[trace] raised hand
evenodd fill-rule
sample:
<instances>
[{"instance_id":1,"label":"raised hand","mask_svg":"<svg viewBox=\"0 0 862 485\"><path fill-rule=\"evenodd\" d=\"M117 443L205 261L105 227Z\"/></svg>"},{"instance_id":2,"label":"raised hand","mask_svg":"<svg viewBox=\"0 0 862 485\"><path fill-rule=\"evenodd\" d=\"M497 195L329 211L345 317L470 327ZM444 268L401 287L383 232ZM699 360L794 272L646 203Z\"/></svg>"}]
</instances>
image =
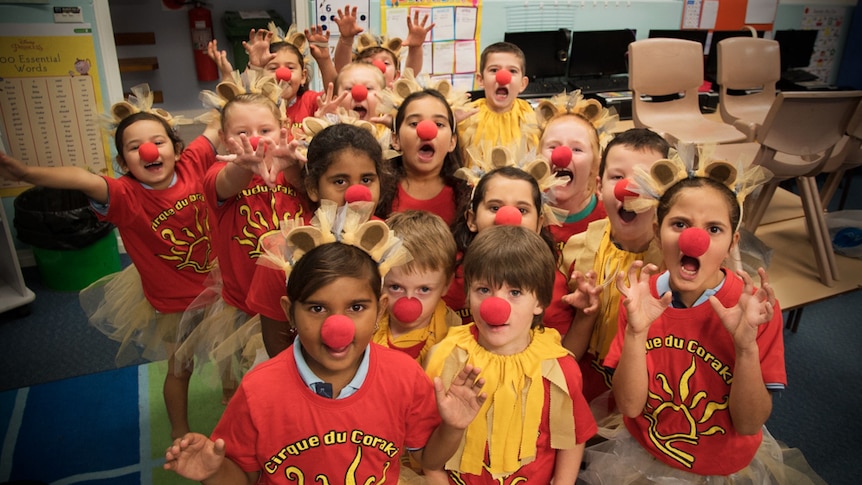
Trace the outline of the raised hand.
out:
<instances>
[{"instance_id":1,"label":"raised hand","mask_svg":"<svg viewBox=\"0 0 862 485\"><path fill-rule=\"evenodd\" d=\"M296 166L301 168L307 161L306 157L296 150L301 145L298 140L289 141L287 128L282 128L280 134L279 141L269 149L266 154L270 159L264 180L269 186L274 187L279 173L289 168Z\"/></svg>"},{"instance_id":2,"label":"raised hand","mask_svg":"<svg viewBox=\"0 0 862 485\"><path fill-rule=\"evenodd\" d=\"M570 280L570 286L575 288L573 292L563 296L561 300L572 306L581 310L586 314L590 314L598 310L601 301L600 296L604 288L603 286L596 286L597 274L593 271L588 271L585 275L579 271L575 271Z\"/></svg>"},{"instance_id":3,"label":"raised hand","mask_svg":"<svg viewBox=\"0 0 862 485\"><path fill-rule=\"evenodd\" d=\"M314 25L309 29L305 29L304 34L309 43L310 54L316 59L330 57L329 47L330 31L324 31L321 25Z\"/></svg>"},{"instance_id":4,"label":"raised hand","mask_svg":"<svg viewBox=\"0 0 862 485\"><path fill-rule=\"evenodd\" d=\"M652 296L649 285L650 276L658 271L658 267L653 264L644 265L644 261L635 261L630 267L627 274L621 271L617 273L616 282L617 288L624 297L623 303L628 315L627 326L634 333L646 332L651 324L659 317L670 304L671 300L670 292L665 293L659 300ZM630 284L626 287L626 279Z\"/></svg>"},{"instance_id":5,"label":"raised hand","mask_svg":"<svg viewBox=\"0 0 862 485\"><path fill-rule=\"evenodd\" d=\"M194 433L189 433L184 436L175 440L166 450L164 469L173 471L186 478L195 481L203 481L213 476L219 469L225 457L225 442L220 439L214 442L202 434Z\"/></svg>"},{"instance_id":6,"label":"raised hand","mask_svg":"<svg viewBox=\"0 0 862 485\"><path fill-rule=\"evenodd\" d=\"M761 282L761 288L755 288L751 278L744 270L737 271L745 284L737 304L726 308L714 295L709 298L711 305L732 337L737 348L742 349L756 345L757 327L772 320L774 316L775 302L774 290L769 283L767 274L763 268L759 268L758 272Z\"/></svg>"},{"instance_id":7,"label":"raised hand","mask_svg":"<svg viewBox=\"0 0 862 485\"><path fill-rule=\"evenodd\" d=\"M355 6L351 8L350 5L345 5L343 10L338 8L334 22L338 25L339 33L342 38L352 38L364 31L357 23L357 7Z\"/></svg>"},{"instance_id":8,"label":"raised hand","mask_svg":"<svg viewBox=\"0 0 862 485\"><path fill-rule=\"evenodd\" d=\"M227 53L223 50L219 50L217 44L217 40L214 39L207 43L207 54L216 64L219 70L222 80L227 80L231 79L233 68L230 62L227 58Z\"/></svg>"},{"instance_id":9,"label":"raised hand","mask_svg":"<svg viewBox=\"0 0 862 485\"><path fill-rule=\"evenodd\" d=\"M476 416L487 398L486 394L481 391L485 381L478 376L482 370L467 364L453 380L449 388L445 389L442 381L439 376L434 378L434 387L439 412L443 422L456 429L465 429Z\"/></svg>"},{"instance_id":10,"label":"raised hand","mask_svg":"<svg viewBox=\"0 0 862 485\"><path fill-rule=\"evenodd\" d=\"M253 147L251 141L245 133L239 134L239 139L232 137L226 140L227 149L232 153L226 156L219 155L216 159L233 163L262 177L266 180L268 173L268 168L266 165L265 156L266 152L274 143L271 139L264 137L259 138L256 147Z\"/></svg>"},{"instance_id":11,"label":"raised hand","mask_svg":"<svg viewBox=\"0 0 862 485\"><path fill-rule=\"evenodd\" d=\"M334 89L333 83L329 83L325 92L317 98L318 109L315 113L315 117L321 117L328 113L335 113L339 107L347 97L349 93L348 91L344 91L337 96L333 95Z\"/></svg>"},{"instance_id":12,"label":"raised hand","mask_svg":"<svg viewBox=\"0 0 862 485\"><path fill-rule=\"evenodd\" d=\"M420 46L424 43L428 33L431 31L436 24L432 23L426 26L429 17L426 13L420 22L420 13L417 9L412 20L408 14L407 21L408 34L403 44L405 47L416 47Z\"/></svg>"},{"instance_id":13,"label":"raised hand","mask_svg":"<svg viewBox=\"0 0 862 485\"><path fill-rule=\"evenodd\" d=\"M276 54L270 52L270 45L274 34L266 29L251 29L249 35L249 40L242 43L249 57L249 66L259 68L263 68L276 57Z\"/></svg>"}]
</instances>

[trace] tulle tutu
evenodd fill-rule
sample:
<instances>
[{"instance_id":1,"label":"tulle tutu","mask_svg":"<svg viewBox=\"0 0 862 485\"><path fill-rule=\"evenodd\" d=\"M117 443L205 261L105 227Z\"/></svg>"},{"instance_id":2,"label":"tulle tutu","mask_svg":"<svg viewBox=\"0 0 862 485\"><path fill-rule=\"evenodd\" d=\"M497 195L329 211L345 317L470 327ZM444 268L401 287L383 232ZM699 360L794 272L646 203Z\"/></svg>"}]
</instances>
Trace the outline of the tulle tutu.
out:
<instances>
[{"instance_id":1,"label":"tulle tutu","mask_svg":"<svg viewBox=\"0 0 862 485\"><path fill-rule=\"evenodd\" d=\"M584 455L586 469L580 473L578 482L593 485L661 484L676 485L690 484L705 485L786 485L827 484L810 467L798 449L784 447L763 428L763 441L749 466L729 476L702 476L671 467L652 456L633 438L624 426L617 426L609 439L587 448ZM615 426L604 426L601 432L611 432Z\"/></svg>"},{"instance_id":2,"label":"tulle tutu","mask_svg":"<svg viewBox=\"0 0 862 485\"><path fill-rule=\"evenodd\" d=\"M131 264L122 271L105 276L80 291L79 298L82 307L91 325L113 340L121 343L116 358L116 365L125 366L140 358L152 361L163 360L168 357L168 349L175 347L180 340L179 325L184 313L158 313L144 296L140 276L135 266Z\"/></svg>"}]
</instances>

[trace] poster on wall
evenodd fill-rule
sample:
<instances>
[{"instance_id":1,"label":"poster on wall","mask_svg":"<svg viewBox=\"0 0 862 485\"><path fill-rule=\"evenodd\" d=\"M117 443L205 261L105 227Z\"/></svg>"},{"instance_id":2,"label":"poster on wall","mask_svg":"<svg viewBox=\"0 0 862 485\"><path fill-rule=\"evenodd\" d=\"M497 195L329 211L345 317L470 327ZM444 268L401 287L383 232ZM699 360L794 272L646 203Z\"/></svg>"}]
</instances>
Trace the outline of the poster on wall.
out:
<instances>
[{"instance_id":1,"label":"poster on wall","mask_svg":"<svg viewBox=\"0 0 862 485\"><path fill-rule=\"evenodd\" d=\"M844 8L805 7L800 28L804 30L818 30L813 52L809 66L806 70L815 75L822 81L828 81L834 65L836 54L840 48L840 35L841 27L844 22Z\"/></svg>"},{"instance_id":2,"label":"poster on wall","mask_svg":"<svg viewBox=\"0 0 862 485\"><path fill-rule=\"evenodd\" d=\"M381 0L381 29L390 37L407 38L407 17L413 18L416 13L422 18L426 15L435 25L426 38L423 48L423 71L436 79L441 78L447 79L457 88L469 91L475 89L475 75L478 68L481 20L481 0Z\"/></svg>"},{"instance_id":3,"label":"poster on wall","mask_svg":"<svg viewBox=\"0 0 862 485\"><path fill-rule=\"evenodd\" d=\"M12 156L31 166L77 166L98 174L113 175L108 138L101 128L100 111L103 105L92 29L89 23L70 24L0 24L0 105L0 139L3 149ZM0 197L14 196L30 186L22 183L0 180Z\"/></svg>"}]
</instances>

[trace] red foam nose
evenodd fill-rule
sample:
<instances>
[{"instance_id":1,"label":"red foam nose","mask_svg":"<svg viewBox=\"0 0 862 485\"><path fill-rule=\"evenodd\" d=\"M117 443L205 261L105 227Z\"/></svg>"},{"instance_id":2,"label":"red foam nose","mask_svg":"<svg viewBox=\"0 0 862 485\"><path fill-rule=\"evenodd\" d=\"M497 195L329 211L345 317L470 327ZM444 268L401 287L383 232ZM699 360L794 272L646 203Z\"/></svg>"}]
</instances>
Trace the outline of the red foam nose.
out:
<instances>
[{"instance_id":1,"label":"red foam nose","mask_svg":"<svg viewBox=\"0 0 862 485\"><path fill-rule=\"evenodd\" d=\"M369 202L372 201L372 194L369 188L363 185L356 184L350 186L345 192L345 202L348 203L363 201Z\"/></svg>"},{"instance_id":2,"label":"red foam nose","mask_svg":"<svg viewBox=\"0 0 862 485\"><path fill-rule=\"evenodd\" d=\"M275 72L276 79L279 81L289 82L292 77L292 72L289 68L285 67L278 67Z\"/></svg>"},{"instance_id":3,"label":"red foam nose","mask_svg":"<svg viewBox=\"0 0 862 485\"><path fill-rule=\"evenodd\" d=\"M678 241L680 249L684 255L694 257L701 257L707 250L710 243L710 239L709 235L704 229L691 227L686 229L681 233Z\"/></svg>"},{"instance_id":4,"label":"red foam nose","mask_svg":"<svg viewBox=\"0 0 862 485\"><path fill-rule=\"evenodd\" d=\"M497 326L505 324L511 313L511 306L506 300L496 297L489 297L482 301L480 305L480 316L485 323L492 326Z\"/></svg>"},{"instance_id":5,"label":"red foam nose","mask_svg":"<svg viewBox=\"0 0 862 485\"><path fill-rule=\"evenodd\" d=\"M260 137L258 136L253 136L248 139L250 144L252 148L256 151L259 145L260 141Z\"/></svg>"},{"instance_id":6,"label":"red foam nose","mask_svg":"<svg viewBox=\"0 0 862 485\"><path fill-rule=\"evenodd\" d=\"M551 156L551 161L553 165L559 168L563 168L567 167L570 163L572 159L572 151L570 147L562 145L553 149Z\"/></svg>"},{"instance_id":7,"label":"red foam nose","mask_svg":"<svg viewBox=\"0 0 862 485\"><path fill-rule=\"evenodd\" d=\"M364 101L368 96L368 88L364 85L356 84L351 89L351 95L354 100L358 102Z\"/></svg>"},{"instance_id":8,"label":"red foam nose","mask_svg":"<svg viewBox=\"0 0 862 485\"><path fill-rule=\"evenodd\" d=\"M522 214L518 209L512 206L504 206L497 210L494 221L494 224L499 226L504 225L508 225L517 226L521 225L522 219Z\"/></svg>"},{"instance_id":9,"label":"red foam nose","mask_svg":"<svg viewBox=\"0 0 862 485\"><path fill-rule=\"evenodd\" d=\"M624 201L626 197L638 197L638 194L629 189L630 181L627 179L623 179L616 183L614 187L614 195L616 199L620 201Z\"/></svg>"},{"instance_id":10,"label":"red foam nose","mask_svg":"<svg viewBox=\"0 0 862 485\"><path fill-rule=\"evenodd\" d=\"M353 341L355 334L355 325L351 319L343 315L333 315L325 319L321 329L321 338L324 344L333 349L341 349L345 347Z\"/></svg>"},{"instance_id":11,"label":"red foam nose","mask_svg":"<svg viewBox=\"0 0 862 485\"><path fill-rule=\"evenodd\" d=\"M158 147L154 143L150 142L146 142L141 144L138 149L140 158L146 163L150 163L155 161L159 158L159 154Z\"/></svg>"},{"instance_id":12,"label":"red foam nose","mask_svg":"<svg viewBox=\"0 0 862 485\"><path fill-rule=\"evenodd\" d=\"M381 72L385 73L387 69L387 65L382 61L378 59L374 59L373 61L372 59L372 64L378 68Z\"/></svg>"},{"instance_id":13,"label":"red foam nose","mask_svg":"<svg viewBox=\"0 0 862 485\"><path fill-rule=\"evenodd\" d=\"M504 70L500 70L496 72L495 77L496 82L500 85L506 85L510 83L512 79L512 75L511 72Z\"/></svg>"},{"instance_id":14,"label":"red foam nose","mask_svg":"<svg viewBox=\"0 0 862 485\"><path fill-rule=\"evenodd\" d=\"M421 315L423 309L421 303L418 299L410 297L402 297L395 302L392 309L393 316L399 321L405 323L411 323L417 320Z\"/></svg>"},{"instance_id":15,"label":"red foam nose","mask_svg":"<svg viewBox=\"0 0 862 485\"><path fill-rule=\"evenodd\" d=\"M416 128L416 132L420 139L425 141L435 139L438 133L438 129L434 121L430 120L424 120L419 122Z\"/></svg>"}]
</instances>

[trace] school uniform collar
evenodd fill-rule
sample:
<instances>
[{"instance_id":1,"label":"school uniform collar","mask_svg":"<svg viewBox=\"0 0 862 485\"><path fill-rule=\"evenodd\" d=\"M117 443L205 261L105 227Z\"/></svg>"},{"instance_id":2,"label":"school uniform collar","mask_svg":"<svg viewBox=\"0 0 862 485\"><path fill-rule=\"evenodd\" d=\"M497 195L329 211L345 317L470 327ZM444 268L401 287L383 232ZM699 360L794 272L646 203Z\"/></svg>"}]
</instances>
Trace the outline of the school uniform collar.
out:
<instances>
[{"instance_id":1,"label":"school uniform collar","mask_svg":"<svg viewBox=\"0 0 862 485\"><path fill-rule=\"evenodd\" d=\"M311 391L317 393L316 388L318 383L324 383L324 381L314 374L308 365L301 351L301 344L299 338L294 341L293 348L293 352L297 368L301 378ZM348 397L358 391L368 375L370 359L370 344L365 350L356 373L352 380L342 389L340 395L335 399L343 399Z\"/></svg>"},{"instance_id":2,"label":"school uniform collar","mask_svg":"<svg viewBox=\"0 0 862 485\"><path fill-rule=\"evenodd\" d=\"M672 296L671 306L674 308L687 308L682 302L678 292L674 292L670 287L670 280L669 271L666 271L657 277L656 284L656 289L659 296L663 295L667 292L671 290ZM716 294L722 287L726 279L726 276L722 270L723 277L718 285L713 288L705 290L692 306L692 308L700 305L707 301L709 297Z\"/></svg>"}]
</instances>

